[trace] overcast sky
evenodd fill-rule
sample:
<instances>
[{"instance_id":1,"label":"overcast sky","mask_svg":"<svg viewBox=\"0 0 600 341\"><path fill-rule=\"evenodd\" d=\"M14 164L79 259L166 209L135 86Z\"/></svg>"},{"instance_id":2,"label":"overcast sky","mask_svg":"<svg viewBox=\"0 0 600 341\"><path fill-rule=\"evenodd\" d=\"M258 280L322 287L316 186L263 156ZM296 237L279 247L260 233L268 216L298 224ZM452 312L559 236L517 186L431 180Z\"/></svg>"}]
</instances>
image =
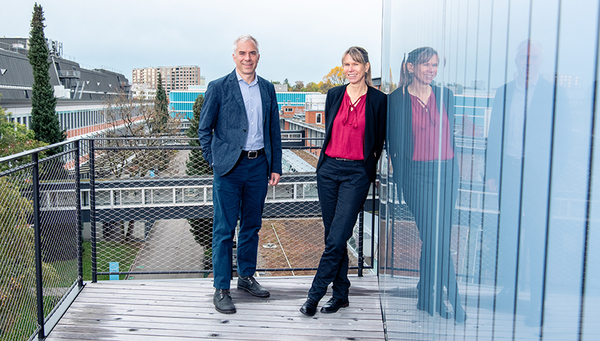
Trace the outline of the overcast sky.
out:
<instances>
[{"instance_id":1,"label":"overcast sky","mask_svg":"<svg viewBox=\"0 0 600 341\"><path fill-rule=\"evenodd\" d=\"M267 0L251 1L229 0L108 0L98 1L76 0L41 0L46 20L46 38L63 42L63 54L86 67L105 67L121 71L130 81L132 68L180 65L198 65L207 82L233 71L232 48L234 39L241 34L251 34L259 40L261 56L257 73L268 80L282 81L287 78L291 84L298 80L319 82L333 67L341 65L341 53L354 44L368 49L375 78L381 75L381 0ZM0 13L0 37L28 37L34 1L4 1Z\"/></svg>"}]
</instances>

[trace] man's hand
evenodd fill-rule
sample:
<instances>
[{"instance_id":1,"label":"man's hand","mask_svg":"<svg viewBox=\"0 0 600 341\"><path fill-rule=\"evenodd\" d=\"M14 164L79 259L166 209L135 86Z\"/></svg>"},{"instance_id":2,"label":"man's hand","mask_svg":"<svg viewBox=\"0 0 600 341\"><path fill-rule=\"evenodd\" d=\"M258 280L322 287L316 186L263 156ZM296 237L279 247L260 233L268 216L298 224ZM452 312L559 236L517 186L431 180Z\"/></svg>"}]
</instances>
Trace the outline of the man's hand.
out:
<instances>
[{"instance_id":1,"label":"man's hand","mask_svg":"<svg viewBox=\"0 0 600 341\"><path fill-rule=\"evenodd\" d=\"M271 176L269 180L269 185L272 186L276 186L279 182L281 175L277 173L271 173Z\"/></svg>"}]
</instances>

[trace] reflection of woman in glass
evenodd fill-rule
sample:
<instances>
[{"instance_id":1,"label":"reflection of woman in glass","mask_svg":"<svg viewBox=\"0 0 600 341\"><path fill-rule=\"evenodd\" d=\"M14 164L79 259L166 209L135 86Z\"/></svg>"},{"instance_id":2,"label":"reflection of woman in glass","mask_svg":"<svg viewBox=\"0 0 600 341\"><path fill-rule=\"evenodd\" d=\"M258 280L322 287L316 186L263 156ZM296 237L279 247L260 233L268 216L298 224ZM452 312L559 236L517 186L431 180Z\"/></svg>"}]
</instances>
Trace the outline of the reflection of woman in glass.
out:
<instances>
[{"instance_id":1,"label":"reflection of woman in glass","mask_svg":"<svg viewBox=\"0 0 600 341\"><path fill-rule=\"evenodd\" d=\"M376 163L380 156L385 138L387 96L372 86L370 66L367 51L359 47L351 47L342 55L343 73L348 79L349 84L329 89L326 99L325 110L326 132L321 154L317 166L317 183L325 233L325 248L306 301L300 310L303 314L310 316L314 315L319 301L326 293L328 285L333 282L333 296L321 309L321 313L336 313L340 308L349 306L348 298L350 283L347 276L348 266L347 242L352 235L357 216L365 201L370 183L376 177Z\"/></svg>"},{"instance_id":2,"label":"reflection of woman in glass","mask_svg":"<svg viewBox=\"0 0 600 341\"><path fill-rule=\"evenodd\" d=\"M402 64L400 87L390 95L390 134L389 139L393 165L394 179L398 187L402 186L404 199L408 205L414 217L422 243L420 262L420 279L417 286L418 292L417 308L428 312L432 317L435 311L445 318L449 318L453 315L448 311L443 299L445 287L448 298L454 309L454 317L457 322L463 322L466 318L457 289L456 276L450 250L452 221L458 186L458 169L455 161L453 132L454 120L454 98L452 92L446 88L443 92L440 88L431 84L437 74L438 64L438 53L430 47L421 47L410 52Z\"/></svg>"}]
</instances>

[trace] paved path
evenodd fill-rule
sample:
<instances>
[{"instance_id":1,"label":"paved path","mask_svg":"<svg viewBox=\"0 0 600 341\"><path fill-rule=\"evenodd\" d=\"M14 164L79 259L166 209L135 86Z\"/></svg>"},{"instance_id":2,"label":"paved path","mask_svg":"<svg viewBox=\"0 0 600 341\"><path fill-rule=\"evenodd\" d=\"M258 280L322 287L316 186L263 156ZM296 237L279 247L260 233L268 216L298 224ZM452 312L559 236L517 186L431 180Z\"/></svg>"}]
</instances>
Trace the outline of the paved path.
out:
<instances>
[{"instance_id":1,"label":"paved path","mask_svg":"<svg viewBox=\"0 0 600 341\"><path fill-rule=\"evenodd\" d=\"M204 249L195 241L190 231L190 226L186 219L178 219L174 220L157 220L147 238L143 248L132 266L132 271L172 271L203 270L203 265ZM186 167L185 163L191 151L187 150L185 151L179 151L171 162L168 170L164 172L164 176L184 176ZM205 276L202 274L173 274L169 275L131 275L127 279L143 279L170 278L200 278Z\"/></svg>"},{"instance_id":2,"label":"paved path","mask_svg":"<svg viewBox=\"0 0 600 341\"><path fill-rule=\"evenodd\" d=\"M132 271L168 271L203 270L203 248L194 240L193 236L189 230L190 226L186 219L178 219L176 220L160 220L156 221L145 243L144 247L140 252L132 267ZM171 274L166 277L174 279L185 278L199 278L204 277L203 274ZM127 279L150 279L165 278L165 275L131 275Z\"/></svg>"}]
</instances>

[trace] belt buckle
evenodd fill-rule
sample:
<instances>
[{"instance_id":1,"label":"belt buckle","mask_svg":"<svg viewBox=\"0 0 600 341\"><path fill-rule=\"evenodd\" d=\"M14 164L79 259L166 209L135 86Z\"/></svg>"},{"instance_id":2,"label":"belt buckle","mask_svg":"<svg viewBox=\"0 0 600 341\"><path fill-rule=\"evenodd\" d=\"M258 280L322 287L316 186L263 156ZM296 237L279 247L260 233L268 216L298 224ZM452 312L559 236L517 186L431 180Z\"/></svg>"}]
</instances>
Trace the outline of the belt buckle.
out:
<instances>
[{"instance_id":1,"label":"belt buckle","mask_svg":"<svg viewBox=\"0 0 600 341\"><path fill-rule=\"evenodd\" d=\"M247 155L248 159L256 159L258 156L258 151L248 151Z\"/></svg>"}]
</instances>

